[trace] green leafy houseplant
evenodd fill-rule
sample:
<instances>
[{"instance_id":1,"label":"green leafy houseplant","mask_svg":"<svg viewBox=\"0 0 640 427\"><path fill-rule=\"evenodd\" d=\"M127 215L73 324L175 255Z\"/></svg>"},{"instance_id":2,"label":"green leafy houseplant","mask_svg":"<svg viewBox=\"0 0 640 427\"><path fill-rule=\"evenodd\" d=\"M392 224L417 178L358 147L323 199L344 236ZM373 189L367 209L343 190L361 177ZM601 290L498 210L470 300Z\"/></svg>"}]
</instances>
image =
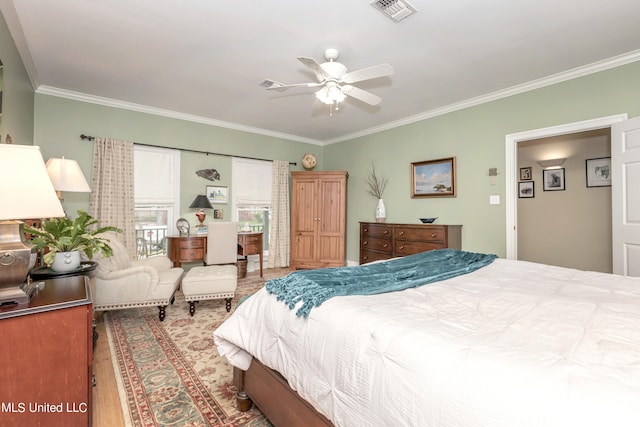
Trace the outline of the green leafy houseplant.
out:
<instances>
[{"instance_id":1,"label":"green leafy houseplant","mask_svg":"<svg viewBox=\"0 0 640 427\"><path fill-rule=\"evenodd\" d=\"M57 253L76 251L83 251L90 260L94 254L99 252L107 258L113 254L112 248L108 245L109 240L98 235L107 231L122 232L119 228L110 226L97 228L90 230L90 228L99 222L83 210L78 210L78 217L73 220L67 217L47 219L41 222L41 229L25 225L25 231L35 237L30 241L39 249L48 249L43 258L45 264L50 267L53 263Z\"/></svg>"}]
</instances>

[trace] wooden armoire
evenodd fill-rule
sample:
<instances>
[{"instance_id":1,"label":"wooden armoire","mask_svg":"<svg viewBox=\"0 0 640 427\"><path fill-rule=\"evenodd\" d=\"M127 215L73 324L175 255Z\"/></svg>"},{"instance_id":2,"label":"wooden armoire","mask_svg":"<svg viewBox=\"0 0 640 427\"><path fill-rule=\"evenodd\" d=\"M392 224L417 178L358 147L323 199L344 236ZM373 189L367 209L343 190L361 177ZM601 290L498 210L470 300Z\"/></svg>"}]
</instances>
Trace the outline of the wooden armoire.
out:
<instances>
[{"instance_id":1,"label":"wooden armoire","mask_svg":"<svg viewBox=\"0 0 640 427\"><path fill-rule=\"evenodd\" d=\"M347 183L348 173L344 171L325 171L311 172L292 172L291 219L291 244L290 269L307 269L329 267L344 266L346 261L346 217Z\"/></svg>"}]
</instances>

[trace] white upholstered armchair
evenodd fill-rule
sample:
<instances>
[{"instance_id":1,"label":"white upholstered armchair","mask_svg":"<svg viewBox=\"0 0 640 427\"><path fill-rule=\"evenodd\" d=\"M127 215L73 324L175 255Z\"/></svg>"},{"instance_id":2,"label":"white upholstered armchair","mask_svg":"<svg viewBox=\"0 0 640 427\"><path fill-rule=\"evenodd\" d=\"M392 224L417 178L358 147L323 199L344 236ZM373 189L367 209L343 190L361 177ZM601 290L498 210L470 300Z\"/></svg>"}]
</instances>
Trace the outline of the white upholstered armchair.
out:
<instances>
[{"instance_id":1,"label":"white upholstered armchair","mask_svg":"<svg viewBox=\"0 0 640 427\"><path fill-rule=\"evenodd\" d=\"M175 292L179 285L183 274L183 268L173 268L172 263L168 257L159 255L140 260L131 260L124 245L114 233L109 233L108 237L113 251L113 256L105 258L100 255L94 255L94 260L99 263L94 277L95 283L94 310L99 311L113 310L149 306L158 306L160 322L165 319L165 307L173 302Z\"/></svg>"}]
</instances>

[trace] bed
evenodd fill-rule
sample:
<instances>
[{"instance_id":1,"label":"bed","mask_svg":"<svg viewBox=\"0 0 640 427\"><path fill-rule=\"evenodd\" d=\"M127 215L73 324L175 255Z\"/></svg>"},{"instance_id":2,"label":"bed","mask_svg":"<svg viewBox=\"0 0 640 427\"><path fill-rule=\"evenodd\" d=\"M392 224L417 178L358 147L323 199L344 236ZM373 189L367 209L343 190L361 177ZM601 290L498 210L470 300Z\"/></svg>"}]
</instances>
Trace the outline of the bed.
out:
<instances>
[{"instance_id":1,"label":"bed","mask_svg":"<svg viewBox=\"0 0 640 427\"><path fill-rule=\"evenodd\" d=\"M640 426L640 279L511 260L498 259L476 271L445 280L392 293L342 296L329 299L303 317L263 289L244 301L213 334L218 350L234 367L234 377L241 399L246 393L275 425L396 426Z\"/></svg>"}]
</instances>

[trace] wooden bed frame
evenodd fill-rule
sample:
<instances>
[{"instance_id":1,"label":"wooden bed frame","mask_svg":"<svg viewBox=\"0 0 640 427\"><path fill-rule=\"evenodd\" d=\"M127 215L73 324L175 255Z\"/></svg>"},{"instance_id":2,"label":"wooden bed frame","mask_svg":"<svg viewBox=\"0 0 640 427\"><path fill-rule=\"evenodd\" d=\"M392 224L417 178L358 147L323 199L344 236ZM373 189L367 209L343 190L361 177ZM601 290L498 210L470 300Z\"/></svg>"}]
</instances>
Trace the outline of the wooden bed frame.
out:
<instances>
[{"instance_id":1,"label":"wooden bed frame","mask_svg":"<svg viewBox=\"0 0 640 427\"><path fill-rule=\"evenodd\" d=\"M324 416L318 412L295 391L290 388L286 379L277 372L267 367L254 358L248 370L244 371L234 367L233 382L237 389L237 400L239 411L248 411L253 401L274 426L279 427L297 426L302 425L312 427L333 427L332 423Z\"/></svg>"}]
</instances>

